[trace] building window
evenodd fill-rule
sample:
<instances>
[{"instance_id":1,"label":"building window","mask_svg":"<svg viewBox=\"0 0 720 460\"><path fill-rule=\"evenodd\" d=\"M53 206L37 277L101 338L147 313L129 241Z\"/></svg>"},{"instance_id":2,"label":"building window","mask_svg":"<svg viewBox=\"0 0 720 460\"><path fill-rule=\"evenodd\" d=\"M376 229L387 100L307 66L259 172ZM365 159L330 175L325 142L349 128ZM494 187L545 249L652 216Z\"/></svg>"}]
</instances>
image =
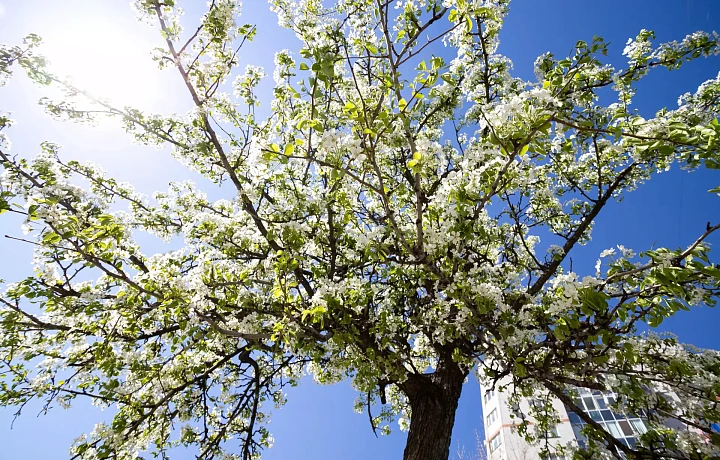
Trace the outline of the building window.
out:
<instances>
[{"instance_id":1,"label":"building window","mask_svg":"<svg viewBox=\"0 0 720 460\"><path fill-rule=\"evenodd\" d=\"M563 455L554 453L548 453L550 454L545 454L541 456L542 460L565 460L565 458Z\"/></svg>"},{"instance_id":2,"label":"building window","mask_svg":"<svg viewBox=\"0 0 720 460\"><path fill-rule=\"evenodd\" d=\"M486 403L495 396L495 391L492 389L491 389L487 391L484 396L484 402Z\"/></svg>"},{"instance_id":3,"label":"building window","mask_svg":"<svg viewBox=\"0 0 720 460\"><path fill-rule=\"evenodd\" d=\"M578 409L583 410L584 410L584 407L582 398L573 398L573 401L575 405Z\"/></svg>"},{"instance_id":4,"label":"building window","mask_svg":"<svg viewBox=\"0 0 720 460\"><path fill-rule=\"evenodd\" d=\"M545 400L541 399L530 399L529 404L532 411L533 409L537 413L546 413L548 410L553 413L552 403L546 399Z\"/></svg>"},{"instance_id":5,"label":"building window","mask_svg":"<svg viewBox=\"0 0 720 460\"><path fill-rule=\"evenodd\" d=\"M551 425L547 431L541 432L540 431L536 429L536 436L541 439L554 438L558 438L559 436L556 425Z\"/></svg>"},{"instance_id":6,"label":"building window","mask_svg":"<svg viewBox=\"0 0 720 460\"><path fill-rule=\"evenodd\" d=\"M645 425L642 420L638 419L637 419L630 420L631 423L636 432L641 435L646 433L647 429Z\"/></svg>"},{"instance_id":7,"label":"building window","mask_svg":"<svg viewBox=\"0 0 720 460\"><path fill-rule=\"evenodd\" d=\"M487 415L486 420L486 426L490 426L495 420L497 420L498 415L497 413L497 409L494 409Z\"/></svg>"},{"instance_id":8,"label":"building window","mask_svg":"<svg viewBox=\"0 0 720 460\"><path fill-rule=\"evenodd\" d=\"M603 396L597 396L596 398L595 396L595 401L598 406L601 410L606 409L607 409L607 405Z\"/></svg>"},{"instance_id":9,"label":"building window","mask_svg":"<svg viewBox=\"0 0 720 460\"><path fill-rule=\"evenodd\" d=\"M611 421L607 421L607 426L608 430L613 437L618 438L622 437L619 427L617 423L618 422Z\"/></svg>"},{"instance_id":10,"label":"building window","mask_svg":"<svg viewBox=\"0 0 720 460\"><path fill-rule=\"evenodd\" d=\"M489 443L490 448L490 452L494 452L502 443L500 433L498 433L492 438L491 439Z\"/></svg>"},{"instance_id":11,"label":"building window","mask_svg":"<svg viewBox=\"0 0 720 460\"><path fill-rule=\"evenodd\" d=\"M583 398L583 399L585 403L585 406L587 410L595 410L596 408L594 401L595 401L593 397L589 396L587 396Z\"/></svg>"},{"instance_id":12,"label":"building window","mask_svg":"<svg viewBox=\"0 0 720 460\"><path fill-rule=\"evenodd\" d=\"M634 434L627 420L622 420L618 422L625 436L631 436Z\"/></svg>"}]
</instances>

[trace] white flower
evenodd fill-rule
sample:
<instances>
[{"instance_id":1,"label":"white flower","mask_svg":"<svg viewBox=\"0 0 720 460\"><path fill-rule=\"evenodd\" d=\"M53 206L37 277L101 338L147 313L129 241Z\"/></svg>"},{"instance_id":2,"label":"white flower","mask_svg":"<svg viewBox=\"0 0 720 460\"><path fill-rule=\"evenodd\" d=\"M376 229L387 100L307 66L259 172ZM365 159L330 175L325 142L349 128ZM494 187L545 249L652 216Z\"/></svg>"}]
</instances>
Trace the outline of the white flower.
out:
<instances>
[{"instance_id":1,"label":"white flower","mask_svg":"<svg viewBox=\"0 0 720 460\"><path fill-rule=\"evenodd\" d=\"M590 276L586 276L582 279L581 283L583 286L590 287L594 286L600 283L600 282L597 278Z\"/></svg>"},{"instance_id":2,"label":"white flower","mask_svg":"<svg viewBox=\"0 0 720 460\"><path fill-rule=\"evenodd\" d=\"M617 245L618 250L619 250L624 258L631 258L635 256L635 254L633 250L626 248L622 245Z\"/></svg>"},{"instance_id":3,"label":"white flower","mask_svg":"<svg viewBox=\"0 0 720 460\"><path fill-rule=\"evenodd\" d=\"M398 418L398 424L400 428L400 430L404 431L408 431L410 426L410 421L407 417L403 416L402 416Z\"/></svg>"}]
</instances>

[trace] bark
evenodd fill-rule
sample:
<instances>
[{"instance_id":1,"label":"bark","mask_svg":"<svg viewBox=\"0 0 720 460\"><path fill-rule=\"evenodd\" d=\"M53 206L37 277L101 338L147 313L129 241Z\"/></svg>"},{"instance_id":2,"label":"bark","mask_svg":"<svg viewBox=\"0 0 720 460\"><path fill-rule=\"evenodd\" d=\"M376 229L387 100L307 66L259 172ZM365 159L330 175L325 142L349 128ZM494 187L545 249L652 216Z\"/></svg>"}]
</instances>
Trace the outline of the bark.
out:
<instances>
[{"instance_id":1,"label":"bark","mask_svg":"<svg viewBox=\"0 0 720 460\"><path fill-rule=\"evenodd\" d=\"M447 460L449 456L452 431L454 424L456 411L462 388L467 372L463 371L454 363L440 363L435 373L431 374L413 374L403 383L402 388L409 400L411 411L411 419L407 442L404 454L404 460Z\"/></svg>"}]
</instances>

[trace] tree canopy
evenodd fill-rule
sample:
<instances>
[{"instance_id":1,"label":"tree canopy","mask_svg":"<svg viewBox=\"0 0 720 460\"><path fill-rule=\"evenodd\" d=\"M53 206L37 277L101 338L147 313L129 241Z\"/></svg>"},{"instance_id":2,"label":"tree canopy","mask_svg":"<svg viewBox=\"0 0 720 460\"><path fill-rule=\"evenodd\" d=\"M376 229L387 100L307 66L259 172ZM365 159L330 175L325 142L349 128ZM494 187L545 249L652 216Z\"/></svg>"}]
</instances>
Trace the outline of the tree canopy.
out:
<instances>
[{"instance_id":1,"label":"tree canopy","mask_svg":"<svg viewBox=\"0 0 720 460\"><path fill-rule=\"evenodd\" d=\"M292 30L303 43L299 53L277 52L270 115L259 117L257 86L265 71L251 64L235 77L242 48L262 25L242 25L239 0L212 0L199 24L182 25L179 0L133 0L139 18L160 30L166 46L153 55L159 66L177 72L195 109L184 116L146 113L98 99L54 74L41 55L40 37L31 34L21 45L0 47L0 73L3 85L18 67L37 83L63 88L66 97L40 101L52 116L81 122L105 115L119 120L139 143L172 147L174 158L229 191L226 200L212 201L191 182L176 183L150 198L107 176L99 166L62 159L57 145L45 140L37 157L12 156L6 134L13 120L0 117L0 211L24 215L26 238L16 238L34 246L34 276L8 284L0 297L0 405L21 407L33 399L50 406L68 406L81 397L114 409L111 423L102 423L72 446L73 459L138 459L185 447L200 459L255 459L273 440L265 424L269 410L284 403L284 389L309 371L321 383L350 379L359 393L355 410L368 412L373 430L387 431L396 417L408 430L406 460L444 460L449 456L450 435L463 382L474 367L484 384L512 381L513 397L550 394L573 408L573 387L617 391L617 410L646 414L650 428L631 449L580 410L589 442L583 451L568 445L562 453L576 458L705 459L719 456L720 438L711 427L720 421L720 354L680 344L674 337L638 333L639 324L657 325L678 311L715 303L720 287L720 268L710 260L707 238L720 224L712 221L682 248L613 248L600 253L595 273L574 273L570 254L590 239L593 223L605 208L670 166L720 169L720 76L681 96L678 106L645 119L630 107L639 81L659 68L675 70L688 61L720 54L719 36L699 31L678 41L655 44L653 31L643 30L623 48L628 64L618 69L604 62L608 47L601 37L577 44L569 56L542 55L535 61L535 82L513 77L511 61L498 53L498 35L508 10L508 0L289 0L270 0L281 26ZM185 240L181 251L147 254L135 240L142 233ZM541 404L530 414L542 429L557 421L557 415ZM518 429L532 441L535 435L523 416ZM679 404L662 396L670 390L681 398ZM431 54L440 45L453 59Z\"/></svg>"}]
</instances>

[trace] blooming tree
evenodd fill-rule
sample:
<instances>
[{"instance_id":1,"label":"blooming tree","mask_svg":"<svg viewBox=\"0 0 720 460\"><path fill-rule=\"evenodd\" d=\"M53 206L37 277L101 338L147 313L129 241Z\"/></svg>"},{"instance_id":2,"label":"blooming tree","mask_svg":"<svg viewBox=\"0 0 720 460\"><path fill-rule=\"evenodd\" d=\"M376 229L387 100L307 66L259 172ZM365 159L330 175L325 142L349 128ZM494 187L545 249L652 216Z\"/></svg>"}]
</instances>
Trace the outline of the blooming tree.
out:
<instances>
[{"instance_id":1,"label":"blooming tree","mask_svg":"<svg viewBox=\"0 0 720 460\"><path fill-rule=\"evenodd\" d=\"M679 310L713 304L720 288L720 269L709 260L706 238L720 227L711 223L681 249L657 248L637 254L625 248L603 251L593 275L572 272L568 255L590 239L592 225L603 209L674 163L689 169L720 167L720 76L681 96L678 106L645 119L629 108L638 81L657 68L676 69L689 60L719 54L718 35L698 32L676 42L655 44L653 33L644 30L623 49L628 63L620 69L601 63L608 50L602 39L578 43L569 57L540 56L535 63L536 82L511 77L511 60L497 53L499 32L508 8L507 0L338 0L333 6L319 0L270 0L281 26L292 30L303 43L299 53L276 53L273 98L267 118L256 115L263 69L249 65L232 83L233 95L224 92L243 44L254 37L255 27L240 24L238 0L212 0L199 24L184 33L176 0L133 0L140 19L157 26L167 46L155 52L158 66L176 70L195 108L185 116L147 114L94 99L51 73L38 53L39 37L29 36L23 45L0 47L0 76L21 67L33 80L65 89L66 99L41 101L54 116L81 121L103 114L120 120L139 143L171 146L178 161L232 192L223 200L211 201L190 182L177 183L150 198L107 176L98 166L60 159L57 146L46 141L35 159L12 156L2 132L0 212L22 214L34 252L35 275L8 285L0 297L0 405L21 407L33 399L64 407L83 397L113 409L113 420L74 442L72 456L79 459L132 459L181 447L192 448L199 458L257 458L272 439L265 425L269 409L284 402L283 389L309 372L321 383L350 379L360 395L355 409L368 412L372 429L386 431L394 418L408 431L406 460L447 460L455 414L463 384L472 368L487 385L510 379L515 396L552 395L574 408L574 386L618 392L617 410L646 414L649 428L633 449L618 441L597 422L582 413L588 444L584 450L566 449L578 458L704 459L718 454L720 440L710 426L720 421L720 354L679 344L673 337L637 334L639 323L656 326ZM184 237L184 248L171 253L146 254L135 240L142 231L164 238ZM541 429L557 418L546 406L532 414ZM597 92L612 90L614 102L602 105ZM534 435L524 420L518 428L531 440ZM662 396L668 390L680 395L680 402ZM0 125L5 132L12 120L2 116ZM444 46L444 59L429 52Z\"/></svg>"}]
</instances>

